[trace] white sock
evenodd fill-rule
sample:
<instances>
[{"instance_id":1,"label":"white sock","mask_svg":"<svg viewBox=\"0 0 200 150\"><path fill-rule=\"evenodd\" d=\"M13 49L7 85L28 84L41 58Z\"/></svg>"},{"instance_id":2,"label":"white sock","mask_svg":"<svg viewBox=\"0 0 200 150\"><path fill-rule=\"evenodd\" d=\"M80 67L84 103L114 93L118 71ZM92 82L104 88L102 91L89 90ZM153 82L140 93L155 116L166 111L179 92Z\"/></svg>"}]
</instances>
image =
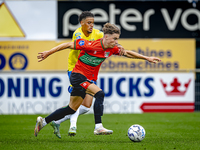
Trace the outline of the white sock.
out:
<instances>
[{"instance_id":1,"label":"white sock","mask_svg":"<svg viewBox=\"0 0 200 150\"><path fill-rule=\"evenodd\" d=\"M80 105L79 109L80 107L79 114L79 115L87 113L87 112L91 109L82 105Z\"/></svg>"},{"instance_id":2,"label":"white sock","mask_svg":"<svg viewBox=\"0 0 200 150\"><path fill-rule=\"evenodd\" d=\"M96 124L95 125L95 129L97 129L101 127L103 127L102 123L98 123Z\"/></svg>"},{"instance_id":3,"label":"white sock","mask_svg":"<svg viewBox=\"0 0 200 150\"><path fill-rule=\"evenodd\" d=\"M79 114L80 107L79 107L76 112L72 115L71 114L70 121L70 128L75 127L76 127L76 124Z\"/></svg>"},{"instance_id":4,"label":"white sock","mask_svg":"<svg viewBox=\"0 0 200 150\"><path fill-rule=\"evenodd\" d=\"M47 125L45 118L44 118L42 122L43 127Z\"/></svg>"},{"instance_id":5,"label":"white sock","mask_svg":"<svg viewBox=\"0 0 200 150\"><path fill-rule=\"evenodd\" d=\"M72 116L71 114L70 120L70 124L71 122L70 127L70 128L75 127L77 127L76 123L77 123L78 116L86 113L91 109L89 108L88 108L82 105L80 105L80 106L76 112L76 114L75 112Z\"/></svg>"},{"instance_id":6,"label":"white sock","mask_svg":"<svg viewBox=\"0 0 200 150\"><path fill-rule=\"evenodd\" d=\"M69 119L70 119L71 115L72 114L68 115L67 115L63 118L59 120L53 122L57 123L55 124L60 124L65 121Z\"/></svg>"},{"instance_id":7,"label":"white sock","mask_svg":"<svg viewBox=\"0 0 200 150\"><path fill-rule=\"evenodd\" d=\"M57 123L55 124L60 124L65 121L69 119L70 119L71 124L70 127L71 128L72 127L76 127L76 123L78 118L78 115L84 114L88 112L90 109L91 108L88 108L82 105L81 104L77 111L73 114L67 115L63 118L59 120L53 122Z\"/></svg>"}]
</instances>

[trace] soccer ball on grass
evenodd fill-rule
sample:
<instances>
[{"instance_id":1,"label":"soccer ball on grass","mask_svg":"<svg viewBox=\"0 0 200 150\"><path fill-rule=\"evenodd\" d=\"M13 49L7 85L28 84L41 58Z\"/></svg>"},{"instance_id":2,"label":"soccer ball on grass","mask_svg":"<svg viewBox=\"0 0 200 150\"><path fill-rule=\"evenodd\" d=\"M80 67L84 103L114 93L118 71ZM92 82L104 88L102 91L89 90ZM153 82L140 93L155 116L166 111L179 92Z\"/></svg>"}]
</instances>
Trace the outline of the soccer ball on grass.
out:
<instances>
[{"instance_id":1,"label":"soccer ball on grass","mask_svg":"<svg viewBox=\"0 0 200 150\"><path fill-rule=\"evenodd\" d=\"M135 124L131 126L128 130L128 136L130 140L134 142L138 142L142 141L145 137L145 133L146 135L145 130L141 125Z\"/></svg>"}]
</instances>

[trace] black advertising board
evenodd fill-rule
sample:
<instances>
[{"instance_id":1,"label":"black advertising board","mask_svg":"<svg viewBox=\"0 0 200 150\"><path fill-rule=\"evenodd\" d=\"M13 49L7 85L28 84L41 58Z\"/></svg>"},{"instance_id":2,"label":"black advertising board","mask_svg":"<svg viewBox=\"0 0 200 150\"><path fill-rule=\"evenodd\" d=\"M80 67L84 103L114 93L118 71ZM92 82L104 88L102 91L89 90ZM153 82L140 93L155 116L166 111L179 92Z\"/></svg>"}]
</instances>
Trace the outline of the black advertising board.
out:
<instances>
[{"instance_id":1,"label":"black advertising board","mask_svg":"<svg viewBox=\"0 0 200 150\"><path fill-rule=\"evenodd\" d=\"M120 38L200 38L200 4L195 8L192 7L192 4L185 1L175 1L143 2L119 1L75 1L58 1L58 38L71 38L73 33L80 25L78 22L78 15L83 11L87 10L92 12L95 16L95 28L99 29L101 30L104 24L108 22L118 25L121 30Z\"/></svg>"}]
</instances>

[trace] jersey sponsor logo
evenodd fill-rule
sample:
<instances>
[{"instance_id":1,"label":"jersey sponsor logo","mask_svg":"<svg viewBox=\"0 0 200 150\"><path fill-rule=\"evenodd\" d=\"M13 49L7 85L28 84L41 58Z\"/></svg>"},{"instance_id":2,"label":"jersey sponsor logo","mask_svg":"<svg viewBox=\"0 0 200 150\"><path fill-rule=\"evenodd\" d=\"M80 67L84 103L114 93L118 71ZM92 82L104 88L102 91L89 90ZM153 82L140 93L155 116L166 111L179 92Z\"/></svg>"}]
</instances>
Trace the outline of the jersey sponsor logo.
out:
<instances>
[{"instance_id":1,"label":"jersey sponsor logo","mask_svg":"<svg viewBox=\"0 0 200 150\"><path fill-rule=\"evenodd\" d=\"M107 58L101 58L93 56L88 55L90 54L85 53L85 55L84 55L79 58L80 60L81 61L86 64L91 66L95 66L93 67L97 66L105 60Z\"/></svg>"},{"instance_id":2,"label":"jersey sponsor logo","mask_svg":"<svg viewBox=\"0 0 200 150\"><path fill-rule=\"evenodd\" d=\"M74 35L76 36L81 35L81 33L79 32Z\"/></svg>"},{"instance_id":3,"label":"jersey sponsor logo","mask_svg":"<svg viewBox=\"0 0 200 150\"><path fill-rule=\"evenodd\" d=\"M85 43L85 41L81 40L79 43L80 46L83 46Z\"/></svg>"},{"instance_id":4,"label":"jersey sponsor logo","mask_svg":"<svg viewBox=\"0 0 200 150\"><path fill-rule=\"evenodd\" d=\"M77 36L76 39L81 39L81 37L79 36Z\"/></svg>"},{"instance_id":5,"label":"jersey sponsor logo","mask_svg":"<svg viewBox=\"0 0 200 150\"><path fill-rule=\"evenodd\" d=\"M110 53L111 52L105 52L104 55L106 57L108 57Z\"/></svg>"}]
</instances>

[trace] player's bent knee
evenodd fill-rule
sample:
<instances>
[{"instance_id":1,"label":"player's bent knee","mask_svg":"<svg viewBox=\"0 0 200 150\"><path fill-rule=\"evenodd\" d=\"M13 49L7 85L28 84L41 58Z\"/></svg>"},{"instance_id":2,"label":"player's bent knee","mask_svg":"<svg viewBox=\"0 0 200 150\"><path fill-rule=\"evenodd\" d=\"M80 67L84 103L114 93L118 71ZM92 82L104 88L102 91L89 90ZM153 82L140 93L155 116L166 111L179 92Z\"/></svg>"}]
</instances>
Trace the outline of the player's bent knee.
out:
<instances>
[{"instance_id":1,"label":"player's bent knee","mask_svg":"<svg viewBox=\"0 0 200 150\"><path fill-rule=\"evenodd\" d=\"M97 92L94 96L96 98L104 98L105 95L103 91L101 90Z\"/></svg>"},{"instance_id":2,"label":"player's bent knee","mask_svg":"<svg viewBox=\"0 0 200 150\"><path fill-rule=\"evenodd\" d=\"M101 90L97 92L94 96L95 98L100 97L104 97L105 95L103 91Z\"/></svg>"}]
</instances>

